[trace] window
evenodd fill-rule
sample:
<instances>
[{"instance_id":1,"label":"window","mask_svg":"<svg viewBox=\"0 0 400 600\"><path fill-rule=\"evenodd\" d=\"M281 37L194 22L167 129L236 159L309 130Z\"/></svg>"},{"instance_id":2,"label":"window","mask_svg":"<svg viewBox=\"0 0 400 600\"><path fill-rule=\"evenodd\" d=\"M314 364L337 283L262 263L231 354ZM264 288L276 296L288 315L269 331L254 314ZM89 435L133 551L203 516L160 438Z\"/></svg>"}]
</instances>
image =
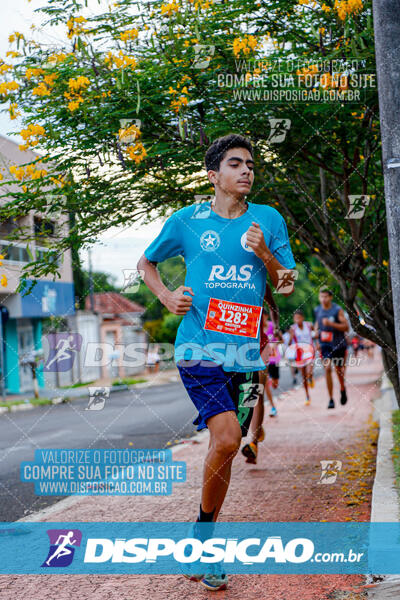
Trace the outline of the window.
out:
<instances>
[{"instance_id":1,"label":"window","mask_svg":"<svg viewBox=\"0 0 400 600\"><path fill-rule=\"evenodd\" d=\"M29 253L24 245L15 243L11 244L4 240L0 240L0 252L4 257L4 261L21 262L25 263L30 261Z\"/></svg>"},{"instance_id":2,"label":"window","mask_svg":"<svg viewBox=\"0 0 400 600\"><path fill-rule=\"evenodd\" d=\"M36 259L38 260L42 260L45 254L49 252L50 250L49 248L41 247L36 246ZM53 254L51 254L49 258L51 263L55 263L58 265L60 264L59 257Z\"/></svg>"},{"instance_id":3,"label":"window","mask_svg":"<svg viewBox=\"0 0 400 600\"><path fill-rule=\"evenodd\" d=\"M40 218L35 216L34 219L34 233L36 240L45 239L49 237L53 237L55 233L55 223L49 220Z\"/></svg>"},{"instance_id":4,"label":"window","mask_svg":"<svg viewBox=\"0 0 400 600\"><path fill-rule=\"evenodd\" d=\"M18 226L18 225L15 219L11 218L8 219L2 222L0 222L0 238L6 237L10 235Z\"/></svg>"}]
</instances>

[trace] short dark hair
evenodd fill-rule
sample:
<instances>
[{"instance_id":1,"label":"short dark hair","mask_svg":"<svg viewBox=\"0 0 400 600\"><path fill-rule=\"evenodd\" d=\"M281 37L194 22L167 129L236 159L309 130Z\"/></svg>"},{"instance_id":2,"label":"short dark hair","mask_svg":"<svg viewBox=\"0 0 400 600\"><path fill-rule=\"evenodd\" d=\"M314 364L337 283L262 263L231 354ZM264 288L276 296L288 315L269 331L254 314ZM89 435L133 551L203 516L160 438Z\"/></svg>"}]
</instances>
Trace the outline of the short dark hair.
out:
<instances>
[{"instance_id":1,"label":"short dark hair","mask_svg":"<svg viewBox=\"0 0 400 600\"><path fill-rule=\"evenodd\" d=\"M298 314L304 317L304 313L301 309L297 309L294 311L294 315L297 314Z\"/></svg>"},{"instance_id":2,"label":"short dark hair","mask_svg":"<svg viewBox=\"0 0 400 600\"><path fill-rule=\"evenodd\" d=\"M248 150L253 158L253 148L251 142L243 136L238 134L229 134L215 140L208 149L205 156L205 163L207 171L211 170L218 171L221 163L227 151L233 148L244 148Z\"/></svg>"},{"instance_id":3,"label":"short dark hair","mask_svg":"<svg viewBox=\"0 0 400 600\"><path fill-rule=\"evenodd\" d=\"M319 289L319 293L327 293L331 296L333 296L333 292L326 286L324 286Z\"/></svg>"}]
</instances>

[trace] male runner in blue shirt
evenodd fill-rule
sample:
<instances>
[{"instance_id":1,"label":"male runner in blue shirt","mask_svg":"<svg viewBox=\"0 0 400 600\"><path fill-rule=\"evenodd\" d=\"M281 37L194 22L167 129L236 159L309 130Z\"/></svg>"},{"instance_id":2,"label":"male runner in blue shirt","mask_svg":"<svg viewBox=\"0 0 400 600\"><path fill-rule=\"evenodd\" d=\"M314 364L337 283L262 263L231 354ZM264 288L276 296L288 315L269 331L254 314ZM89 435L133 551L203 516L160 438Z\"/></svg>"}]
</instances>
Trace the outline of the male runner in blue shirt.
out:
<instances>
[{"instance_id":1,"label":"male runner in blue shirt","mask_svg":"<svg viewBox=\"0 0 400 600\"><path fill-rule=\"evenodd\" d=\"M175 359L182 381L199 414L195 422L198 430L208 427L210 435L209 449L205 461L202 494L198 522L216 521L229 485L232 461L240 446L242 435L246 435L254 407L258 399L258 371L266 368L260 356L259 330L268 272L274 288L282 288L282 282L295 279L291 270L296 266L291 250L285 221L278 211L270 206L246 202L254 180L253 150L249 141L240 135L230 134L215 141L206 152L205 161L208 178L215 188L215 201L185 207L172 214L157 237L145 251L136 268L144 272L143 281L172 314L185 315L178 329L175 345ZM187 271L185 284L170 292L162 282L156 264L176 255L184 256ZM221 575L197 576L205 587L212 590L225 589L227 578ZM284 295L291 295L293 288L289 289Z\"/></svg>"}]
</instances>

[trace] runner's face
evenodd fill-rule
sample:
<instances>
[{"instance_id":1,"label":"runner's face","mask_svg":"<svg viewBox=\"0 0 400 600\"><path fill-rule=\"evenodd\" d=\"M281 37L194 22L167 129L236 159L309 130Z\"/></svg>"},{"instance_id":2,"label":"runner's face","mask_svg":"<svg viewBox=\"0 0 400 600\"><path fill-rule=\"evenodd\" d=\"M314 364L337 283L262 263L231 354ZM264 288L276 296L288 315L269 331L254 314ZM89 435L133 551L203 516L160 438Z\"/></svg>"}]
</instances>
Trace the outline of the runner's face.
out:
<instances>
[{"instance_id":1,"label":"runner's face","mask_svg":"<svg viewBox=\"0 0 400 600\"><path fill-rule=\"evenodd\" d=\"M209 171L208 174L210 181L218 189L230 196L241 198L250 193L254 179L254 161L249 151L244 148L235 148L228 150L221 163L218 171Z\"/></svg>"},{"instance_id":2,"label":"runner's face","mask_svg":"<svg viewBox=\"0 0 400 600\"><path fill-rule=\"evenodd\" d=\"M294 321L296 324L301 326L303 322L304 319L302 315L296 313L295 315L294 313Z\"/></svg>"},{"instance_id":3,"label":"runner's face","mask_svg":"<svg viewBox=\"0 0 400 600\"><path fill-rule=\"evenodd\" d=\"M325 292L321 292L319 295L319 300L322 306L326 307L330 307L329 306L331 302L331 295Z\"/></svg>"}]
</instances>

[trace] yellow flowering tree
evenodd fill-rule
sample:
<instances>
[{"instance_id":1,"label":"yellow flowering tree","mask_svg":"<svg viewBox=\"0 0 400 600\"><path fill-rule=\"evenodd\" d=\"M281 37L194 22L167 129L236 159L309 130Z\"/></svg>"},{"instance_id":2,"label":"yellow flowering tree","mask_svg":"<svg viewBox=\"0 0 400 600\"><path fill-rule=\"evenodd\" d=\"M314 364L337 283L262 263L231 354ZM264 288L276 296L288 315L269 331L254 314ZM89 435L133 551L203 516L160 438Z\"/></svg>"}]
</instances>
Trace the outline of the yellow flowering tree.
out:
<instances>
[{"instance_id":1,"label":"yellow flowering tree","mask_svg":"<svg viewBox=\"0 0 400 600\"><path fill-rule=\"evenodd\" d=\"M252 201L274 205L286 216L298 263L308 264L310 254L330 271L341 289L340 303L345 304L355 330L381 345L387 369L399 394L396 361L381 162L371 0L228 0L163 0L146 3L129 0L115 0L102 14L86 11L84 1L53 0L40 10L48 26L64 26L66 43L52 50L15 32L10 35L10 51L0 66L0 96L8 107L12 124L19 111L23 116L22 147L40 149L44 154L30 172L25 165L11 173L19 186L12 203L1 208L4 218L13 211L34 209L51 212L64 211L71 215L71 233L56 246L56 251L93 242L99 234L110 227L160 215L193 202L195 194L212 192L200 167L209 141L234 130L250 137L256 149L257 176ZM36 273L56 268L53 264L31 266ZM363 314L366 325L361 325L356 312ZM43 191L56 188L48 197ZM316 284L324 284L322 275Z\"/></svg>"}]
</instances>

